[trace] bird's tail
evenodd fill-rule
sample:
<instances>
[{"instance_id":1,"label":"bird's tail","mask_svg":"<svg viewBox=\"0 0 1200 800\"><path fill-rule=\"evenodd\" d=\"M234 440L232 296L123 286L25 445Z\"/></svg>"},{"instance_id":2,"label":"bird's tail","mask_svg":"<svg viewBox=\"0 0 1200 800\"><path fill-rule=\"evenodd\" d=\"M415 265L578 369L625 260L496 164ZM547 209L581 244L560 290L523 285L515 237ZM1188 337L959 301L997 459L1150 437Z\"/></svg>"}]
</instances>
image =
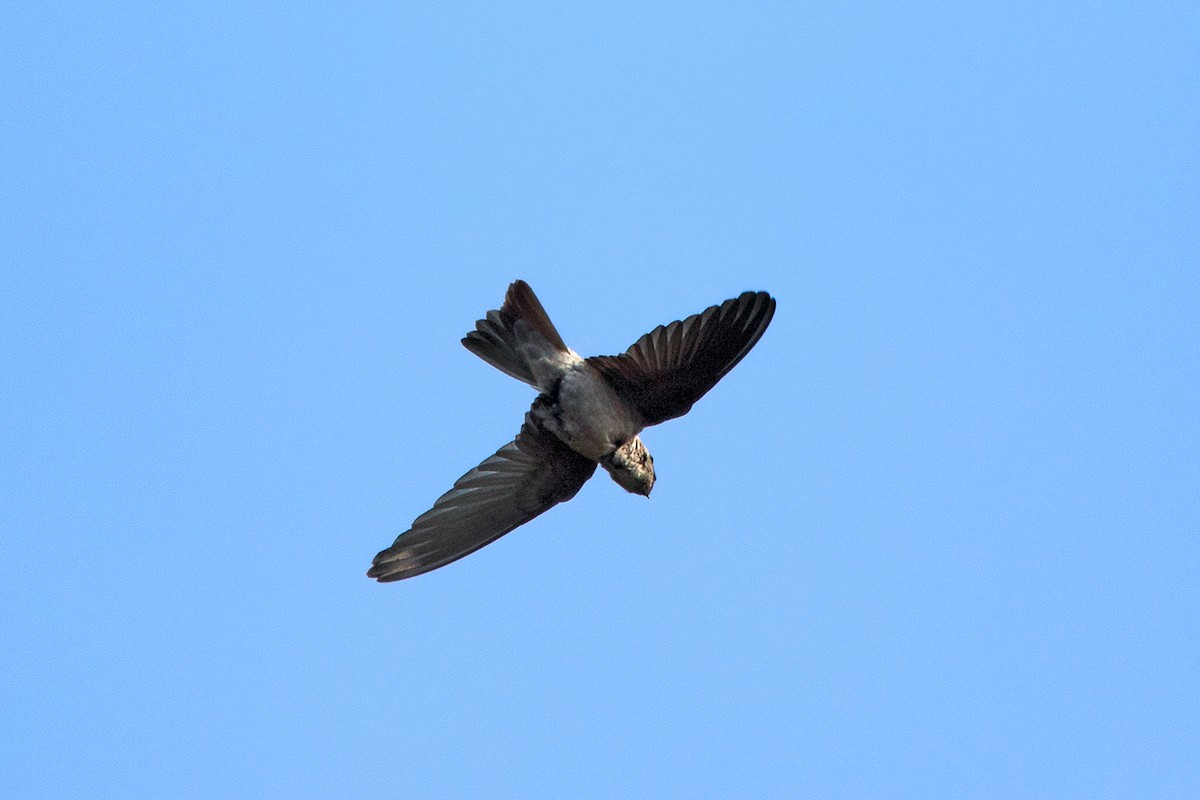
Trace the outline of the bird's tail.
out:
<instances>
[{"instance_id":1,"label":"bird's tail","mask_svg":"<svg viewBox=\"0 0 1200 800\"><path fill-rule=\"evenodd\" d=\"M536 296L527 283L519 279L510 285L500 309L487 312L486 317L477 321L475 330L468 333L461 341L465 347L493 366L511 376L538 388L527 354L523 355L520 345L529 343L533 339L543 340L551 349L566 353L570 352Z\"/></svg>"}]
</instances>

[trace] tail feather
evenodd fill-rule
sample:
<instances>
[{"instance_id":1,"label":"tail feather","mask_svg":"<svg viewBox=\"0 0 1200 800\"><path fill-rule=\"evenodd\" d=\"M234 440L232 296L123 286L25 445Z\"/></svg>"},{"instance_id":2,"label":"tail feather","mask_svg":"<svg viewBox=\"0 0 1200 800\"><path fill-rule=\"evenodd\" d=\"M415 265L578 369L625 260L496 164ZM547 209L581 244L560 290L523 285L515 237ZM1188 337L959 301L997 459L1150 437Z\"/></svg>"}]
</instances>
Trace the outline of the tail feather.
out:
<instances>
[{"instance_id":1,"label":"tail feather","mask_svg":"<svg viewBox=\"0 0 1200 800\"><path fill-rule=\"evenodd\" d=\"M531 385L536 385L532 372L526 360L516 351L513 333L514 317L502 311L488 311L485 319L477 321L475 330L468 333L462 340L463 346L490 364L508 375Z\"/></svg>"},{"instance_id":2,"label":"tail feather","mask_svg":"<svg viewBox=\"0 0 1200 800\"><path fill-rule=\"evenodd\" d=\"M538 385L527 359L522 355L518 347L519 339L516 327L518 322L524 322L527 328L540 336L552 347L564 353L570 352L536 296L526 282L519 280L510 285L501 309L487 312L485 318L477 321L475 330L468 333L462 340L463 346L493 366L510 376L534 386Z\"/></svg>"},{"instance_id":3,"label":"tail feather","mask_svg":"<svg viewBox=\"0 0 1200 800\"><path fill-rule=\"evenodd\" d=\"M540 302L528 284L522 280L518 280L509 285L502 309L529 324L532 329L543 337L558 351L568 352L569 348L565 344Z\"/></svg>"}]
</instances>

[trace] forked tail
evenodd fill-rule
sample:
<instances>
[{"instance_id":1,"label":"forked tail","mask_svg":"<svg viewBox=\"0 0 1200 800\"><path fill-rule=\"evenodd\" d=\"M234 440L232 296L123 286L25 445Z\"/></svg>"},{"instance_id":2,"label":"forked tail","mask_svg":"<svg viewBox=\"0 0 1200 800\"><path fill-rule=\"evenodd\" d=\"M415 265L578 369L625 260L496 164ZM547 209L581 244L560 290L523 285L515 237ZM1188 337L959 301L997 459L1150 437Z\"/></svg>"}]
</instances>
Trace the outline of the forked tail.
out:
<instances>
[{"instance_id":1,"label":"forked tail","mask_svg":"<svg viewBox=\"0 0 1200 800\"><path fill-rule=\"evenodd\" d=\"M507 374L537 388L538 384L530 365L528 355L530 346L536 343L535 350L556 350L566 354L570 352L529 285L521 279L510 284L501 309L488 311L485 318L477 321L475 330L468 333L461 341L465 347L493 366Z\"/></svg>"}]
</instances>

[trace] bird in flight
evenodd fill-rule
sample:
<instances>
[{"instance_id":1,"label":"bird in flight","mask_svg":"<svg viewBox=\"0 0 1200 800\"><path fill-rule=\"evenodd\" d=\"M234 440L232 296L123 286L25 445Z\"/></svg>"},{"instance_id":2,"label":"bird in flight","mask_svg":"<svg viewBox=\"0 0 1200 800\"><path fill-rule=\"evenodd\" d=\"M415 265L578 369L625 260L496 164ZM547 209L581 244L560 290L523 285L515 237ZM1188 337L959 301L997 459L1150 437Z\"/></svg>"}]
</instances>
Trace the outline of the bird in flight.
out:
<instances>
[{"instance_id":1,"label":"bird in flight","mask_svg":"<svg viewBox=\"0 0 1200 800\"><path fill-rule=\"evenodd\" d=\"M509 286L501 309L489 311L462 340L466 348L493 366L540 391L515 439L462 477L385 550L376 555L367 576L384 583L407 578L442 567L481 548L558 504L572 498L600 465L626 491L648 497L655 482L653 460L639 436L642 429L683 415L748 353L768 328L777 302L766 292L749 292L647 333L621 355L583 358L567 347L529 285L520 279Z\"/></svg>"}]
</instances>

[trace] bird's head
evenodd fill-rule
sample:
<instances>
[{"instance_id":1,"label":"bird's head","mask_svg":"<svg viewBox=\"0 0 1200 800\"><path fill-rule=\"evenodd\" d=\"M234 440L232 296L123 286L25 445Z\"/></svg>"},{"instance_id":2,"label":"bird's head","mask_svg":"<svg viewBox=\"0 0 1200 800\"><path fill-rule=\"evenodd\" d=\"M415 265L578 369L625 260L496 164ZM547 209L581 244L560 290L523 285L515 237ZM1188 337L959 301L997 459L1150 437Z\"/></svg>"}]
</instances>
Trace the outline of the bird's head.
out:
<instances>
[{"instance_id":1,"label":"bird's head","mask_svg":"<svg viewBox=\"0 0 1200 800\"><path fill-rule=\"evenodd\" d=\"M600 463L610 474L614 481L629 492L648 497L655 483L653 459L638 436L633 438L617 447L609 454L600 459Z\"/></svg>"}]
</instances>

